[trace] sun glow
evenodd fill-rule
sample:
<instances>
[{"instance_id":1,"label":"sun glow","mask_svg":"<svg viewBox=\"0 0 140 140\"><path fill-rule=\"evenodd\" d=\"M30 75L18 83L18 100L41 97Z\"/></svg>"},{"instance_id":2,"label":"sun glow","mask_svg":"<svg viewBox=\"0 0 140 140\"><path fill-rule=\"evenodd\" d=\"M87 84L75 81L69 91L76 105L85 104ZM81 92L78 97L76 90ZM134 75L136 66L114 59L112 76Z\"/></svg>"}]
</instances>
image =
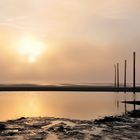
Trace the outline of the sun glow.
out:
<instances>
[{"instance_id":1,"label":"sun glow","mask_svg":"<svg viewBox=\"0 0 140 140\"><path fill-rule=\"evenodd\" d=\"M45 48L43 43L40 41L34 38L30 37L26 37L26 38L21 39L17 46L18 52L20 55L20 56L24 57L25 60L26 58L29 63L33 63L37 61L38 57L44 52L44 48Z\"/></svg>"}]
</instances>

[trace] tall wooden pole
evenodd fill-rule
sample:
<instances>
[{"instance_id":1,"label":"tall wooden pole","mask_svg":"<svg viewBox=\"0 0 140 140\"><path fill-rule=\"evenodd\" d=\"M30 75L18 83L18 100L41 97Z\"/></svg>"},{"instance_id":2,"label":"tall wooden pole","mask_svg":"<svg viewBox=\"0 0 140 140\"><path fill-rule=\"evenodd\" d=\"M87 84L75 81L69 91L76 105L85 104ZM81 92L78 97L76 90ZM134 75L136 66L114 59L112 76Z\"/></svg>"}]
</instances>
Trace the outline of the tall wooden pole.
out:
<instances>
[{"instance_id":1,"label":"tall wooden pole","mask_svg":"<svg viewBox=\"0 0 140 140\"><path fill-rule=\"evenodd\" d=\"M136 73L135 75L136 67L136 54L137 53L133 52L133 89L135 93L136 83L136 77L135 79Z\"/></svg>"},{"instance_id":2,"label":"tall wooden pole","mask_svg":"<svg viewBox=\"0 0 140 140\"><path fill-rule=\"evenodd\" d=\"M117 86L119 89L119 63L117 63Z\"/></svg>"},{"instance_id":3,"label":"tall wooden pole","mask_svg":"<svg viewBox=\"0 0 140 140\"><path fill-rule=\"evenodd\" d=\"M116 82L117 78L117 71L116 64L114 65L115 71L115 75L114 79L115 77L114 81L114 85L116 88L117 84L117 80Z\"/></svg>"},{"instance_id":4,"label":"tall wooden pole","mask_svg":"<svg viewBox=\"0 0 140 140\"><path fill-rule=\"evenodd\" d=\"M127 60L125 60L124 73L124 87L126 91L126 84L127 72Z\"/></svg>"}]
</instances>

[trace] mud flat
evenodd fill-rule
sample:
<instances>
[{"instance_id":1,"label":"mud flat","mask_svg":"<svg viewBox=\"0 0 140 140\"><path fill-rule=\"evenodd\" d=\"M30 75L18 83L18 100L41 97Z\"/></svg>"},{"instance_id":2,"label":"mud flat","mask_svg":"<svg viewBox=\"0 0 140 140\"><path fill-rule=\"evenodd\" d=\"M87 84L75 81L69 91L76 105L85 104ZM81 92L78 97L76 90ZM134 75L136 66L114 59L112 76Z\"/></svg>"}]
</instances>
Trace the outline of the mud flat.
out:
<instances>
[{"instance_id":1,"label":"mud flat","mask_svg":"<svg viewBox=\"0 0 140 140\"><path fill-rule=\"evenodd\" d=\"M139 140L140 138L140 110L136 110L138 111L127 112L129 113L119 116L111 116L105 117L101 119L95 120L74 120L62 118L45 117L29 118L25 118L23 117L15 120L11 120L4 122L0 122L0 140L25 140L23 139L30 140L28 139L35 140L59 140L57 139L64 140L83 140L81 139L90 140L88 139L95 140Z\"/></svg>"}]
</instances>

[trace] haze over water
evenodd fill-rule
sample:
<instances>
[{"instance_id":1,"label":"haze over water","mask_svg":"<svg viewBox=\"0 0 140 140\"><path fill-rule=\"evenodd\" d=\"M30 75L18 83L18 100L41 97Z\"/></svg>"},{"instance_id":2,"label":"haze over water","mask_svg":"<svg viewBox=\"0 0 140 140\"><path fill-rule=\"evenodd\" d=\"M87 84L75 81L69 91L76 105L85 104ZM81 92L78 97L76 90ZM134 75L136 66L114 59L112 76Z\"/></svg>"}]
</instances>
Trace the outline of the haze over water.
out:
<instances>
[{"instance_id":1,"label":"haze over water","mask_svg":"<svg viewBox=\"0 0 140 140\"><path fill-rule=\"evenodd\" d=\"M132 83L133 77L132 60L132 52L136 51L136 84L140 83L140 76L139 72L140 68L140 27L140 0L110 0L106 1L100 0L40 0L26 0L22 1L16 0L1 0L0 3L0 86L11 84L25 85L32 84L41 84L46 85L50 83L54 85L58 83L71 84L85 83L87 85L90 83L114 83L114 64L119 63L120 69L120 83L124 83L124 60L127 59L127 83ZM25 116L29 117L36 116L46 116L61 117L81 119L92 119L101 116L117 114L124 112L124 104L119 103L125 99L125 96L133 100L133 94L113 93L85 93L75 92L71 93L65 92L18 92L6 93L0 93L0 120L12 119ZM128 105L128 110L133 107ZM137 93L137 97L139 100L139 96Z\"/></svg>"},{"instance_id":2,"label":"haze over water","mask_svg":"<svg viewBox=\"0 0 140 140\"><path fill-rule=\"evenodd\" d=\"M121 75L120 79L123 83L123 65L124 59L128 59L128 72L127 79L129 83L132 82L132 52L137 51L137 60L140 60L140 38L139 40L140 32L140 0L110 0L106 1L100 0L57 0L26 0L22 1L16 0L1 0L0 3L0 69L1 67L0 76L0 83L38 83L36 84L45 83L76 83L107 82L112 83L114 80L114 63L120 62L120 68L121 66L120 75ZM140 63L137 62L137 66L136 79L139 84L140 82L139 70L140 68Z\"/></svg>"}]
</instances>

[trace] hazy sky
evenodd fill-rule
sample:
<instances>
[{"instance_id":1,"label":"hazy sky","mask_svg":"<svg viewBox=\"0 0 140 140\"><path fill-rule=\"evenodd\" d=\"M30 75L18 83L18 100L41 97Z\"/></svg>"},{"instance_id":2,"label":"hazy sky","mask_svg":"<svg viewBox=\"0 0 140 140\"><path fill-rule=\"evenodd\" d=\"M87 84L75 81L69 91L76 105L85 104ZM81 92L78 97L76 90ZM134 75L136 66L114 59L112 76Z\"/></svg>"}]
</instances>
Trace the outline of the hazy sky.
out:
<instances>
[{"instance_id":1,"label":"hazy sky","mask_svg":"<svg viewBox=\"0 0 140 140\"><path fill-rule=\"evenodd\" d=\"M123 73L123 67L124 59L128 59L128 79L131 83L132 75L132 52L137 51L137 59L140 60L140 1L138 0L23 0L1 0L0 3L0 72L0 83L10 83L14 82L23 83L42 83L46 82L51 83L69 83L74 82L74 83L109 82L113 82L114 63L120 62L121 66L121 73ZM137 82L140 82L140 63L138 60L137 63Z\"/></svg>"}]
</instances>

